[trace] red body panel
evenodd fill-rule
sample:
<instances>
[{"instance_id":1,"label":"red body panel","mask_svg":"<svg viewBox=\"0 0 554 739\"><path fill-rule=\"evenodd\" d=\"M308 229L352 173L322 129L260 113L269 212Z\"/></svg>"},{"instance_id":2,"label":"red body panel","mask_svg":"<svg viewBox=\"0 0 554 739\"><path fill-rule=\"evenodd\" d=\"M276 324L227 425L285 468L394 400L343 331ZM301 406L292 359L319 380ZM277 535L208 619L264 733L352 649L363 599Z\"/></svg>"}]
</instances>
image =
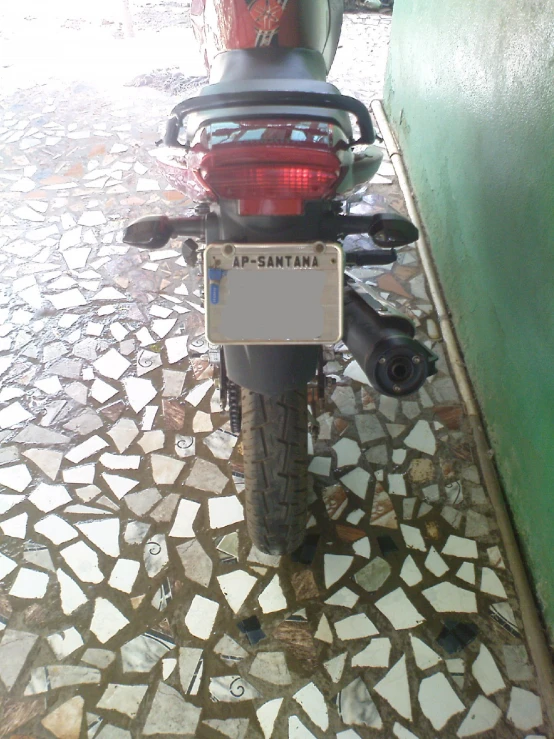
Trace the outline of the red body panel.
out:
<instances>
[{"instance_id":1,"label":"red body panel","mask_svg":"<svg viewBox=\"0 0 554 739\"><path fill-rule=\"evenodd\" d=\"M203 49L208 70L214 57L219 53L229 50L268 46L276 43L280 46L295 47L300 46L298 15L298 0L193 0L191 7L191 17L195 34Z\"/></svg>"}]
</instances>

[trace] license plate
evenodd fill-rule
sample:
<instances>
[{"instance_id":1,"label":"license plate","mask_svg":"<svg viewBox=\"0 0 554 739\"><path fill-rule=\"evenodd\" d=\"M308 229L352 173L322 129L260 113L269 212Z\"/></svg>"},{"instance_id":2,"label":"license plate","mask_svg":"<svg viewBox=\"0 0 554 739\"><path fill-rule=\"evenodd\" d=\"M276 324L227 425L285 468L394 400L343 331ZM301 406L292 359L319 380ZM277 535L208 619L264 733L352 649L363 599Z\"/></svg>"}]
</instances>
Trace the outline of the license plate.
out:
<instances>
[{"instance_id":1,"label":"license plate","mask_svg":"<svg viewBox=\"0 0 554 739\"><path fill-rule=\"evenodd\" d=\"M209 342L216 344L283 344L336 343L342 337L343 303L343 253L339 244L317 242L304 244L247 244L216 243L208 245L204 253L206 312L206 334Z\"/></svg>"}]
</instances>

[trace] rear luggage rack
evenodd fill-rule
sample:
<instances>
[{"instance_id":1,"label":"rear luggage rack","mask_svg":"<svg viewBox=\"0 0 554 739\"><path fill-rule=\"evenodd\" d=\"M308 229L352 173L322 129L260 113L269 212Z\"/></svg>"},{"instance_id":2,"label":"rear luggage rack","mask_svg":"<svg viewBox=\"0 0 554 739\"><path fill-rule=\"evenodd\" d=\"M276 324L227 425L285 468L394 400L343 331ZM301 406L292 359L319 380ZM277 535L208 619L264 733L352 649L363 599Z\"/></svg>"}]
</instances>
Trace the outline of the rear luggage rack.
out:
<instances>
[{"instance_id":1,"label":"rear luggage rack","mask_svg":"<svg viewBox=\"0 0 554 739\"><path fill-rule=\"evenodd\" d=\"M175 106L168 121L163 142L166 147L178 147L186 149L186 145L180 143L178 139L185 118L191 114L215 109L236 107L281 106L289 108L294 106L333 109L353 114L356 118L360 133L359 139L350 141L350 145L371 144L375 142L375 134L370 115L364 104L354 98L345 95L295 91L249 91L245 92L233 92L193 97ZM258 113L249 113L247 117L267 117L267 111ZM309 115L312 120L328 121L333 119L321 116ZM287 118L296 118L295 114L287 110ZM227 115L213 120L226 120ZM303 113L300 117L305 120L307 114Z\"/></svg>"}]
</instances>

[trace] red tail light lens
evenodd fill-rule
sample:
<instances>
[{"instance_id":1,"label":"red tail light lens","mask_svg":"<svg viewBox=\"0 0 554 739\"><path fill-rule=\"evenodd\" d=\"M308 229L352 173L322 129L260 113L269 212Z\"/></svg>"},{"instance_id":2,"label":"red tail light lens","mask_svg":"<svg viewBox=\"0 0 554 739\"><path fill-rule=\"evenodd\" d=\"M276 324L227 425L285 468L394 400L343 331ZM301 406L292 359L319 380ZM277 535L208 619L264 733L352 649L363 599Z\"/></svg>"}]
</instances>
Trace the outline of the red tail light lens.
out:
<instances>
[{"instance_id":1,"label":"red tail light lens","mask_svg":"<svg viewBox=\"0 0 554 739\"><path fill-rule=\"evenodd\" d=\"M334 152L295 145L238 145L217 146L208 154L204 156L197 174L203 183L220 199L240 200L242 214L258 212L301 213L302 201L324 199L332 195L341 176L341 164ZM254 201L266 203L266 206L254 207ZM273 208L267 209L268 202L275 203Z\"/></svg>"}]
</instances>

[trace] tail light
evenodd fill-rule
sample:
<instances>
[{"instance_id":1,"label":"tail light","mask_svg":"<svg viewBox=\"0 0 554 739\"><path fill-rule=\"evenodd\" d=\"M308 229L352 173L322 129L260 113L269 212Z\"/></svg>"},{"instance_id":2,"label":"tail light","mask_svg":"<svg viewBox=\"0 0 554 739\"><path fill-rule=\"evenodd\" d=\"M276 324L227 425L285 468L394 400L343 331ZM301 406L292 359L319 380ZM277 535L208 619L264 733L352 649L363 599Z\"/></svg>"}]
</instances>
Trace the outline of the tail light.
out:
<instances>
[{"instance_id":1,"label":"tail light","mask_svg":"<svg viewBox=\"0 0 554 739\"><path fill-rule=\"evenodd\" d=\"M197 131L185 158L181 149L180 160L164 161L173 172L167 171L169 182L193 196L194 179L212 199L238 200L241 215L297 215L302 213L304 201L325 199L333 196L343 176L343 167L339 154L347 147L344 133L336 126L326 122L274 119L270 120L250 119L252 120L211 122Z\"/></svg>"},{"instance_id":2,"label":"tail light","mask_svg":"<svg viewBox=\"0 0 554 739\"><path fill-rule=\"evenodd\" d=\"M303 201L324 199L332 195L341 175L341 164L334 153L309 147L278 145L244 145L238 144L219 147L203 158L197 176L218 198L240 200L240 212L244 215L257 213L278 212L301 213Z\"/></svg>"}]
</instances>

